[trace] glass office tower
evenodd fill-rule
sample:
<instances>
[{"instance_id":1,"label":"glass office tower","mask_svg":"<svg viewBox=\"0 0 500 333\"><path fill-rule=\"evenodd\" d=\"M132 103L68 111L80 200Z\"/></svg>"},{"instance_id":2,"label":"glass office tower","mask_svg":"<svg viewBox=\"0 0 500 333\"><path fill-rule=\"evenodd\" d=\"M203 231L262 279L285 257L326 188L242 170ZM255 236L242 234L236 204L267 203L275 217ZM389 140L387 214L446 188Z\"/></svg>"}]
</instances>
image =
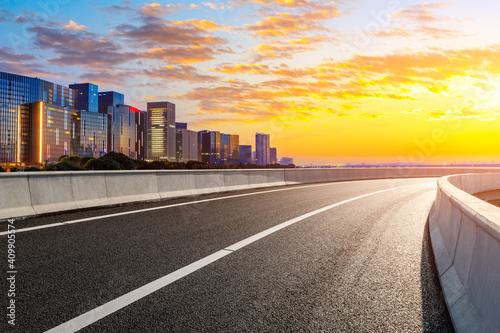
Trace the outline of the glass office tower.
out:
<instances>
[{"instance_id":1,"label":"glass office tower","mask_svg":"<svg viewBox=\"0 0 500 333\"><path fill-rule=\"evenodd\" d=\"M21 162L31 165L39 165L45 162L52 163L56 163L60 155L71 155L75 153L71 150L72 138L74 131L73 115L77 113L77 110L70 108L40 101L29 104L30 121L29 130L30 139L28 143L28 156Z\"/></svg>"},{"instance_id":2,"label":"glass office tower","mask_svg":"<svg viewBox=\"0 0 500 333\"><path fill-rule=\"evenodd\" d=\"M75 90L77 95L77 102L76 109L83 111L98 112L98 86L94 84L90 83L80 83L76 84L72 84L68 87Z\"/></svg>"},{"instance_id":3,"label":"glass office tower","mask_svg":"<svg viewBox=\"0 0 500 333\"><path fill-rule=\"evenodd\" d=\"M250 145L240 145L239 148L240 163L252 164L253 163L252 158L252 146Z\"/></svg>"},{"instance_id":4,"label":"glass office tower","mask_svg":"<svg viewBox=\"0 0 500 333\"><path fill-rule=\"evenodd\" d=\"M201 154L201 161L205 163L214 163L221 164L221 133L217 131L203 131L201 134L202 151Z\"/></svg>"},{"instance_id":5,"label":"glass office tower","mask_svg":"<svg viewBox=\"0 0 500 333\"><path fill-rule=\"evenodd\" d=\"M20 163L29 159L29 145L32 138L36 141L35 137L30 136L30 113L31 108L30 103L38 102L42 102L57 106L69 108L74 108L76 95L73 90L38 78L33 78L4 72L0 72L0 164L11 164Z\"/></svg>"},{"instance_id":6,"label":"glass office tower","mask_svg":"<svg viewBox=\"0 0 500 333\"><path fill-rule=\"evenodd\" d=\"M262 165L264 166L270 163L270 135L268 134L256 133L256 164L258 165Z\"/></svg>"},{"instance_id":7,"label":"glass office tower","mask_svg":"<svg viewBox=\"0 0 500 333\"><path fill-rule=\"evenodd\" d=\"M107 91L105 92L99 92L98 95L98 112L100 112L105 113L104 108L105 107L109 106L124 105L125 103L123 94L113 91Z\"/></svg>"},{"instance_id":8,"label":"glass office tower","mask_svg":"<svg viewBox=\"0 0 500 333\"><path fill-rule=\"evenodd\" d=\"M147 130L148 134L147 145L148 145L147 158L151 160L162 160L167 159L171 161L176 161L176 139L175 108L175 104L168 102L151 102L147 104L147 110L148 126Z\"/></svg>"},{"instance_id":9,"label":"glass office tower","mask_svg":"<svg viewBox=\"0 0 500 333\"><path fill-rule=\"evenodd\" d=\"M278 163L277 154L277 148L270 148L270 159L269 164L276 164Z\"/></svg>"},{"instance_id":10,"label":"glass office tower","mask_svg":"<svg viewBox=\"0 0 500 333\"><path fill-rule=\"evenodd\" d=\"M139 159L137 148L137 134L136 113L140 113L141 111L134 107L126 105L119 105L115 106L111 106L105 107L108 115L108 150L122 153L133 159Z\"/></svg>"},{"instance_id":11,"label":"glass office tower","mask_svg":"<svg viewBox=\"0 0 500 333\"><path fill-rule=\"evenodd\" d=\"M239 135L232 135L231 133L230 137L230 141L229 158L229 163L239 163Z\"/></svg>"},{"instance_id":12,"label":"glass office tower","mask_svg":"<svg viewBox=\"0 0 500 333\"><path fill-rule=\"evenodd\" d=\"M230 135L221 133L220 136L220 154L221 152L220 163L223 164L228 164L229 157L230 153Z\"/></svg>"},{"instance_id":13,"label":"glass office tower","mask_svg":"<svg viewBox=\"0 0 500 333\"><path fill-rule=\"evenodd\" d=\"M82 156L87 156L93 158L101 157L107 153L108 137L108 116L105 114L86 111L78 111L73 114L73 126L74 128L72 132L72 154Z\"/></svg>"}]
</instances>

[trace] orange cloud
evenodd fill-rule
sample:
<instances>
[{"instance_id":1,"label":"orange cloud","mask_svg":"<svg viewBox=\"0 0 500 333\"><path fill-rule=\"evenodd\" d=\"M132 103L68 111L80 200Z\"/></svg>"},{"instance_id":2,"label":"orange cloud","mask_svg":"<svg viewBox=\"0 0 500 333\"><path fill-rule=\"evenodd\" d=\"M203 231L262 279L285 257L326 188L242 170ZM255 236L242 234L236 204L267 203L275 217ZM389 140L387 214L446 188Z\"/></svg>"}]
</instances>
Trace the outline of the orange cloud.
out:
<instances>
[{"instance_id":1,"label":"orange cloud","mask_svg":"<svg viewBox=\"0 0 500 333\"><path fill-rule=\"evenodd\" d=\"M206 75L200 74L196 68L190 65L186 65L172 66L168 65L166 66L157 68L153 70L144 70L142 74L152 78L161 79L165 79L171 81L187 81L199 83L200 82L212 82L217 80L216 76L210 75Z\"/></svg>"},{"instance_id":2,"label":"orange cloud","mask_svg":"<svg viewBox=\"0 0 500 333\"><path fill-rule=\"evenodd\" d=\"M70 19L69 24L65 25L64 27L69 30L84 30L86 27L83 25L79 25L75 22L71 20Z\"/></svg>"}]
</instances>

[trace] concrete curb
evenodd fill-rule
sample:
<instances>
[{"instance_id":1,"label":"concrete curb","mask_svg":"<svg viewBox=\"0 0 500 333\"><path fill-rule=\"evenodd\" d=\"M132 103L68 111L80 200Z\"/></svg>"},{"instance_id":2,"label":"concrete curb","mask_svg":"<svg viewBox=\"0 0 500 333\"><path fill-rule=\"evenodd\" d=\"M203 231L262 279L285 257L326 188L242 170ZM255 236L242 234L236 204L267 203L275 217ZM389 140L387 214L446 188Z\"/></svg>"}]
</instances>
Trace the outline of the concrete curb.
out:
<instances>
[{"instance_id":1,"label":"concrete curb","mask_svg":"<svg viewBox=\"0 0 500 333\"><path fill-rule=\"evenodd\" d=\"M444 177L439 179L436 200L429 216L429 225L435 260L447 306L455 328L456 332L500 332L500 317L497 312L500 307L500 209L472 196L473 193L492 190L500 187L500 174L479 174L475 173Z\"/></svg>"}]
</instances>

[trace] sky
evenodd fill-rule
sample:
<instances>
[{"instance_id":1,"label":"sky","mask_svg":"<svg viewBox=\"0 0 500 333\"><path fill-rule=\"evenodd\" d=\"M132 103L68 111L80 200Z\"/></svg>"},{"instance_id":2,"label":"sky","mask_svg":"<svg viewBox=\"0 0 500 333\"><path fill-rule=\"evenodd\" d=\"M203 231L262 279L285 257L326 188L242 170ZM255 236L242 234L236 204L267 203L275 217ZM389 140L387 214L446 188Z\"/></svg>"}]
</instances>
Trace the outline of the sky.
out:
<instances>
[{"instance_id":1,"label":"sky","mask_svg":"<svg viewBox=\"0 0 500 333\"><path fill-rule=\"evenodd\" d=\"M0 66L1 71L42 78L63 85L80 82L91 82L99 85L99 91L114 90L125 94L125 103L145 110L149 101L169 101L176 104L177 121L186 122L191 130L213 130L240 135L240 143L255 146L255 132L270 133L272 147L277 147L278 157L293 157L297 165L340 165L348 163L414 163L435 164L500 162L500 19L500 2L488 0L422 1L409 0L371 1L245 0L154 2L134 1L0 0Z\"/></svg>"}]
</instances>

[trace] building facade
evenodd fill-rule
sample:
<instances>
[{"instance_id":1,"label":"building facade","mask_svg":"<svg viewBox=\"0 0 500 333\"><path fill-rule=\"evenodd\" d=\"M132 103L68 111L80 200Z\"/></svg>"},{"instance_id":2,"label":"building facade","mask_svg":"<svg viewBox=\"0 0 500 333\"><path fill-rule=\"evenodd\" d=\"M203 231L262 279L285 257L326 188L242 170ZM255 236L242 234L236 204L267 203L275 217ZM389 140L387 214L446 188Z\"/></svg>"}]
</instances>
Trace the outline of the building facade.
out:
<instances>
[{"instance_id":1,"label":"building facade","mask_svg":"<svg viewBox=\"0 0 500 333\"><path fill-rule=\"evenodd\" d=\"M33 109L39 110L39 106L31 106L30 103L41 102L47 103L56 107L60 106L64 108L74 108L76 103L76 95L72 89L43 80L4 72L0 72L0 164L12 164L21 163L30 159L29 147L31 147L30 140L37 140L37 137L31 136L30 129L31 128L30 121L32 117L29 111Z\"/></svg>"},{"instance_id":2,"label":"building facade","mask_svg":"<svg viewBox=\"0 0 500 333\"><path fill-rule=\"evenodd\" d=\"M179 162L198 161L198 132L189 130L182 128L178 128L180 129L176 129L176 161Z\"/></svg>"},{"instance_id":3,"label":"building facade","mask_svg":"<svg viewBox=\"0 0 500 333\"><path fill-rule=\"evenodd\" d=\"M221 144L221 133L217 131L202 131L201 134L201 161L205 163L214 163L221 164L221 150L220 152Z\"/></svg>"},{"instance_id":4,"label":"building facade","mask_svg":"<svg viewBox=\"0 0 500 333\"><path fill-rule=\"evenodd\" d=\"M71 155L88 156L86 157L97 158L103 156L108 152L108 118L107 114L85 111L77 111L73 113L72 130L72 148Z\"/></svg>"},{"instance_id":5,"label":"building facade","mask_svg":"<svg viewBox=\"0 0 500 333\"><path fill-rule=\"evenodd\" d=\"M240 163L251 164L253 163L252 156L252 146L250 145L240 145L239 148L239 159Z\"/></svg>"},{"instance_id":6,"label":"building facade","mask_svg":"<svg viewBox=\"0 0 500 333\"><path fill-rule=\"evenodd\" d=\"M231 134L230 137L229 159L229 163L239 163L239 139L239 135L235 135Z\"/></svg>"},{"instance_id":7,"label":"building facade","mask_svg":"<svg viewBox=\"0 0 500 333\"><path fill-rule=\"evenodd\" d=\"M138 159L139 155L137 149L137 126L136 121L137 113L141 112L140 110L134 107L126 105L118 105L116 106L110 106L104 107L108 117L108 150L122 153L131 158Z\"/></svg>"},{"instance_id":8,"label":"building facade","mask_svg":"<svg viewBox=\"0 0 500 333\"><path fill-rule=\"evenodd\" d=\"M20 162L31 165L39 165L45 162L54 163L58 161L59 156L64 155L73 155L74 153L71 148L72 144L72 140L75 133L74 115L78 112L77 110L57 105L46 103L40 101L29 104L30 121L29 124L29 134L30 138L28 142L27 156Z\"/></svg>"},{"instance_id":9,"label":"building facade","mask_svg":"<svg viewBox=\"0 0 500 333\"><path fill-rule=\"evenodd\" d=\"M124 95L120 93L113 91L107 91L105 92L99 92L98 95L98 112L105 113L104 107L111 106L121 105L125 105L125 102Z\"/></svg>"},{"instance_id":10,"label":"building facade","mask_svg":"<svg viewBox=\"0 0 500 333\"><path fill-rule=\"evenodd\" d=\"M269 134L257 133L256 136L256 164L258 165L262 165L264 166L270 163L270 136Z\"/></svg>"},{"instance_id":11,"label":"building facade","mask_svg":"<svg viewBox=\"0 0 500 333\"><path fill-rule=\"evenodd\" d=\"M269 164L276 164L278 163L277 154L277 148L270 148L270 157Z\"/></svg>"},{"instance_id":12,"label":"building facade","mask_svg":"<svg viewBox=\"0 0 500 333\"><path fill-rule=\"evenodd\" d=\"M154 160L167 160L174 161L176 158L176 139L175 116L175 104L168 102L151 102L147 104L148 122L147 159Z\"/></svg>"},{"instance_id":13,"label":"building facade","mask_svg":"<svg viewBox=\"0 0 500 333\"><path fill-rule=\"evenodd\" d=\"M77 100L76 110L77 109L81 111L98 112L98 86L94 84L89 83L70 84L69 88L75 90L77 96L76 100Z\"/></svg>"},{"instance_id":14,"label":"building facade","mask_svg":"<svg viewBox=\"0 0 500 333\"><path fill-rule=\"evenodd\" d=\"M284 165L288 165L293 164L293 158L287 157L283 157L280 161L280 163L278 164Z\"/></svg>"}]
</instances>

